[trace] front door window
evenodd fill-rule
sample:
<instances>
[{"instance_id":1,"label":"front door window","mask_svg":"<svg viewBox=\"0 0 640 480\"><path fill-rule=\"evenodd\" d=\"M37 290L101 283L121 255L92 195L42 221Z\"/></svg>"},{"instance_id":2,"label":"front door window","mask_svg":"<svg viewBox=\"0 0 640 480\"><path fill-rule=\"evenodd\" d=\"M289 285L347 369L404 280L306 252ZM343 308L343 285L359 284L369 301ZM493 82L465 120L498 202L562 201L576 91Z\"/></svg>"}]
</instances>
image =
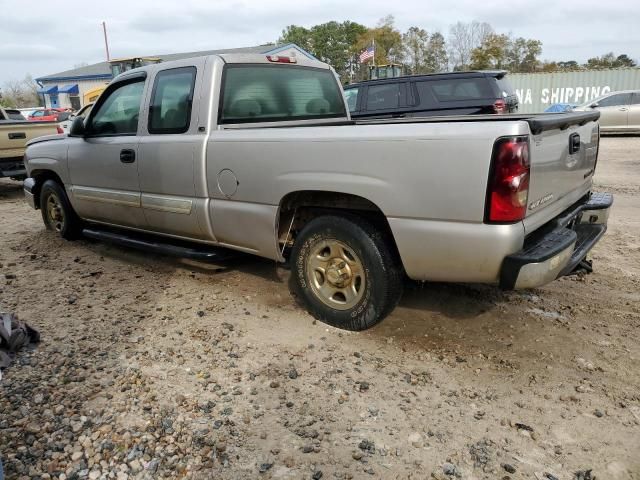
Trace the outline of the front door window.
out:
<instances>
[{"instance_id":1,"label":"front door window","mask_svg":"<svg viewBox=\"0 0 640 480\"><path fill-rule=\"evenodd\" d=\"M140 80L132 83L127 83L119 86L109 94L105 101L101 103L90 121L89 132L92 136L115 135L135 135L137 131L140 107L142 96L144 81Z\"/></svg>"}]
</instances>

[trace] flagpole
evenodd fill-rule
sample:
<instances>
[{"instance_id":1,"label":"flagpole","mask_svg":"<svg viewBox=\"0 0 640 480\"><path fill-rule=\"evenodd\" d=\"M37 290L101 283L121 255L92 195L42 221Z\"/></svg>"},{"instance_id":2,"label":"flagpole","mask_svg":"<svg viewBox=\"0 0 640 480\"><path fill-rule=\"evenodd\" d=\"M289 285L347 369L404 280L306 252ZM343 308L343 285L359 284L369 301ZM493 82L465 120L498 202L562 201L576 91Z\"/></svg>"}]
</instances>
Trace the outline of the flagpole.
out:
<instances>
[{"instance_id":1,"label":"flagpole","mask_svg":"<svg viewBox=\"0 0 640 480\"><path fill-rule=\"evenodd\" d=\"M375 35L372 40L373 44L373 62L374 70L376 65L375 60Z\"/></svg>"}]
</instances>

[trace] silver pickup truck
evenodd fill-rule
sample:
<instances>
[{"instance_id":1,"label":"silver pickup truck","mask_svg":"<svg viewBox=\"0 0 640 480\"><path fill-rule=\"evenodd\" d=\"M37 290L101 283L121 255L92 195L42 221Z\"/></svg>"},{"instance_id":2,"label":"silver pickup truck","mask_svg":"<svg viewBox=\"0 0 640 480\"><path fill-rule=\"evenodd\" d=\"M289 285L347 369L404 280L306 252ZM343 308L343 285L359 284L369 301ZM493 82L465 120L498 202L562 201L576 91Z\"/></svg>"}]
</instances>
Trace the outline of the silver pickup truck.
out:
<instances>
[{"instance_id":1,"label":"silver pickup truck","mask_svg":"<svg viewBox=\"0 0 640 480\"><path fill-rule=\"evenodd\" d=\"M612 196L591 191L599 144L598 112L537 115L445 117L351 121L338 80L329 65L307 59L271 56L231 54L188 59L140 68L118 76L105 90L86 119L75 119L68 136L45 137L30 142L25 158L29 177L23 186L30 205L41 210L45 225L69 239L82 235L142 248L200 259L223 258L230 248L290 264L292 291L316 318L338 327L354 330L369 328L390 313L399 301L405 276L420 281L495 283L505 289L537 287L573 270L605 232Z\"/></svg>"}]
</instances>

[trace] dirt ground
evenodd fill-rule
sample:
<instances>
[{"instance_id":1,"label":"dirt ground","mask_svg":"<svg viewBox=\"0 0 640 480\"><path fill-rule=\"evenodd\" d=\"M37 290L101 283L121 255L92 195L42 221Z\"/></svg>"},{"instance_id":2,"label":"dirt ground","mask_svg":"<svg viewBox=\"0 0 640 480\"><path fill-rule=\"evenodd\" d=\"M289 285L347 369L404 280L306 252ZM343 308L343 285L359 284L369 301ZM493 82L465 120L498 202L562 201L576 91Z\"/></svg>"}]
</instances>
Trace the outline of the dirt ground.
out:
<instances>
[{"instance_id":1,"label":"dirt ground","mask_svg":"<svg viewBox=\"0 0 640 480\"><path fill-rule=\"evenodd\" d=\"M596 177L597 188L616 194L607 234L593 252L595 273L584 277L567 277L537 290L506 293L489 286L409 283L400 307L380 325L364 333L343 332L315 321L292 301L287 286L287 272L266 261L250 257L219 266L190 263L88 241L67 242L44 230L40 215L24 203L19 183L0 180L0 310L12 311L41 331L42 344L21 353L0 380L0 454L7 478L262 478L561 479L640 479L640 137L604 137Z\"/></svg>"}]
</instances>

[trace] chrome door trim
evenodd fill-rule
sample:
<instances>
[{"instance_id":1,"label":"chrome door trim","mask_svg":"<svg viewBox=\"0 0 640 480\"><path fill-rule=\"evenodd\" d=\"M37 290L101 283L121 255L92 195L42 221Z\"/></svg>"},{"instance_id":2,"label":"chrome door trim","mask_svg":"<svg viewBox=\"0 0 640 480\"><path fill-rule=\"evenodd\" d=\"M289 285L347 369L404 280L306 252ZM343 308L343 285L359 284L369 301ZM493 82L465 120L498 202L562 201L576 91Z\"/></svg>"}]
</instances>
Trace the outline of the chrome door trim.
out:
<instances>
[{"instance_id":1,"label":"chrome door trim","mask_svg":"<svg viewBox=\"0 0 640 480\"><path fill-rule=\"evenodd\" d=\"M138 208L141 206L140 193L125 191L77 186L73 186L70 188L75 199L129 206Z\"/></svg>"},{"instance_id":2,"label":"chrome door trim","mask_svg":"<svg viewBox=\"0 0 640 480\"><path fill-rule=\"evenodd\" d=\"M141 204L143 208L173 213L184 214L190 214L192 210L193 204L193 200L180 197L158 195L142 194L141 197Z\"/></svg>"}]
</instances>

